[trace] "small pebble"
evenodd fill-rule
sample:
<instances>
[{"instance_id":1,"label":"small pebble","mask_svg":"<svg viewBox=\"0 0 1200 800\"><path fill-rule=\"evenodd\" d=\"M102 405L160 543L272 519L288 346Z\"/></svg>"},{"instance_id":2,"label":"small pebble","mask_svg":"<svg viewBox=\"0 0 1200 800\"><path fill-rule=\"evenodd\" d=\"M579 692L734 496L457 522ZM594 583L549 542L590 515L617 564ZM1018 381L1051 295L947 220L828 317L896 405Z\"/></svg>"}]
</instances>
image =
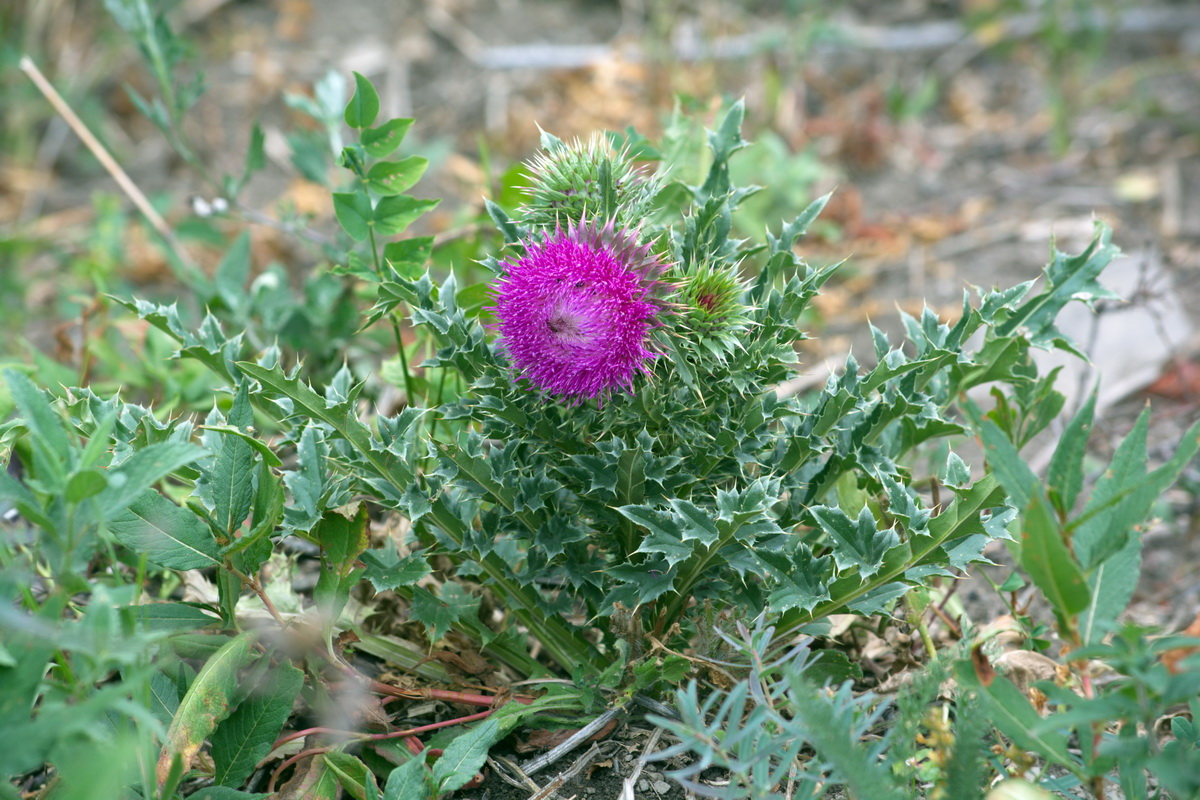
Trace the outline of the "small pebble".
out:
<instances>
[{"instance_id":1,"label":"small pebble","mask_svg":"<svg viewBox=\"0 0 1200 800\"><path fill-rule=\"evenodd\" d=\"M637 785L638 792L645 792L649 790L650 786L649 782L644 779L640 779Z\"/></svg>"},{"instance_id":2,"label":"small pebble","mask_svg":"<svg viewBox=\"0 0 1200 800\"><path fill-rule=\"evenodd\" d=\"M671 788L669 783L663 780L653 782L652 787L655 792L661 795L667 794Z\"/></svg>"}]
</instances>

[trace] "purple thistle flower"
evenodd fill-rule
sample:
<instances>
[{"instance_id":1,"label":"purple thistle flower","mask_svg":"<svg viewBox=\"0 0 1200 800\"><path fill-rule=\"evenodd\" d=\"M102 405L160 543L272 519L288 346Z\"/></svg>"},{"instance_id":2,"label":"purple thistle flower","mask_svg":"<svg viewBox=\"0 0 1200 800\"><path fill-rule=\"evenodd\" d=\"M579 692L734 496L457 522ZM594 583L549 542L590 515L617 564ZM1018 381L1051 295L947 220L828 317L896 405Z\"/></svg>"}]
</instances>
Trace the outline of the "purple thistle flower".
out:
<instances>
[{"instance_id":1,"label":"purple thistle flower","mask_svg":"<svg viewBox=\"0 0 1200 800\"><path fill-rule=\"evenodd\" d=\"M499 345L507 355L516 376L541 390L576 402L599 397L601 402L613 390L620 388L632 391L635 374L649 371L648 364L656 355L648 348L649 333L658 323L659 304L652 296L664 265L650 252L650 245L637 245L636 232L616 229L611 223L603 228L582 221L537 241L526 242L526 255L505 263L507 270L494 286L496 329L500 335Z\"/></svg>"}]
</instances>

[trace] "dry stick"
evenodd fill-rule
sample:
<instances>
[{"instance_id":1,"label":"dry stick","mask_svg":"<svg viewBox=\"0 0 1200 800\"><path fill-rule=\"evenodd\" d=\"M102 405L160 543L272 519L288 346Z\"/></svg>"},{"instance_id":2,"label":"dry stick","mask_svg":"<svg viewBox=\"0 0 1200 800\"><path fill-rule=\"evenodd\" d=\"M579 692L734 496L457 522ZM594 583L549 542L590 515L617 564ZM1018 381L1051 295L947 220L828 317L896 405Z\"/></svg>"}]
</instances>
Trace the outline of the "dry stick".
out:
<instances>
[{"instance_id":1,"label":"dry stick","mask_svg":"<svg viewBox=\"0 0 1200 800\"><path fill-rule=\"evenodd\" d=\"M619 706L608 710L555 747L542 755L534 758L522 765L522 771L526 774L530 775L544 768L560 758L587 739L598 732L624 712L624 708Z\"/></svg>"},{"instance_id":2,"label":"dry stick","mask_svg":"<svg viewBox=\"0 0 1200 800\"><path fill-rule=\"evenodd\" d=\"M663 728L655 728L634 767L633 771L624 781L621 793L618 800L634 800L634 789L638 779L645 765L648 761L648 756L655 748L663 733Z\"/></svg>"},{"instance_id":3,"label":"dry stick","mask_svg":"<svg viewBox=\"0 0 1200 800\"><path fill-rule=\"evenodd\" d=\"M162 237L180 261L193 270L199 271L198 266L182 248L170 228L123 169L108 152L101 142L97 139L27 55L22 55L18 66L26 74L55 110L66 122L102 165L151 225Z\"/></svg>"},{"instance_id":4,"label":"dry stick","mask_svg":"<svg viewBox=\"0 0 1200 800\"><path fill-rule=\"evenodd\" d=\"M529 800L548 800L570 780L580 773L598 757L603 750L598 742L582 755L569 767L544 786L541 791L532 796Z\"/></svg>"}]
</instances>

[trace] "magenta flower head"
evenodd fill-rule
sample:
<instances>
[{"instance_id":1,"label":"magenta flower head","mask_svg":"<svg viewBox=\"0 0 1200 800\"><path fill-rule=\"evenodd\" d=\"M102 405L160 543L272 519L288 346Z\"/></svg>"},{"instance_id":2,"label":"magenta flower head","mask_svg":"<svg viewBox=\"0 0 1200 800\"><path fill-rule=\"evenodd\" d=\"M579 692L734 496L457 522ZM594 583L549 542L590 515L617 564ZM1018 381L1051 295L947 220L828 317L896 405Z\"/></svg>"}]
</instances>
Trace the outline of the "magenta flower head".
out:
<instances>
[{"instance_id":1,"label":"magenta flower head","mask_svg":"<svg viewBox=\"0 0 1200 800\"><path fill-rule=\"evenodd\" d=\"M601 403L614 389L632 390L636 373L649 371L649 364L656 354L649 349L649 337L662 306L655 296L659 285L656 278L666 267L652 254L650 245L638 245L635 231L581 221L527 243L525 256L505 262L506 272L494 286L496 321L492 327L500 333L499 345L508 358L515 376L536 388L574 403L598 397Z\"/></svg>"}]
</instances>

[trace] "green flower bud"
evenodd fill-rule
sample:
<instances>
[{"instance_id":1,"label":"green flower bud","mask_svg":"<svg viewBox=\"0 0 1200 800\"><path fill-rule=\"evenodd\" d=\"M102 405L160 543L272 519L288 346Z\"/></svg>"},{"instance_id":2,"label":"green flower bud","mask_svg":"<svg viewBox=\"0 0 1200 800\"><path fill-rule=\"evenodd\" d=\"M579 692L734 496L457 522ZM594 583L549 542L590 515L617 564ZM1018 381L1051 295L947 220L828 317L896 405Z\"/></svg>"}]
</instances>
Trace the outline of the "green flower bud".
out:
<instances>
[{"instance_id":1,"label":"green flower bud","mask_svg":"<svg viewBox=\"0 0 1200 800\"><path fill-rule=\"evenodd\" d=\"M527 191L530 200L525 204L523 222L530 227L547 230L566 228L583 220L604 224L612 221L618 228L640 228L651 211L654 198L661 187L661 181L655 176L649 176L632 162L626 151L614 151L605 136L595 135L584 145L577 140L570 146L550 134L542 132L542 152L528 164L533 180Z\"/></svg>"}]
</instances>

